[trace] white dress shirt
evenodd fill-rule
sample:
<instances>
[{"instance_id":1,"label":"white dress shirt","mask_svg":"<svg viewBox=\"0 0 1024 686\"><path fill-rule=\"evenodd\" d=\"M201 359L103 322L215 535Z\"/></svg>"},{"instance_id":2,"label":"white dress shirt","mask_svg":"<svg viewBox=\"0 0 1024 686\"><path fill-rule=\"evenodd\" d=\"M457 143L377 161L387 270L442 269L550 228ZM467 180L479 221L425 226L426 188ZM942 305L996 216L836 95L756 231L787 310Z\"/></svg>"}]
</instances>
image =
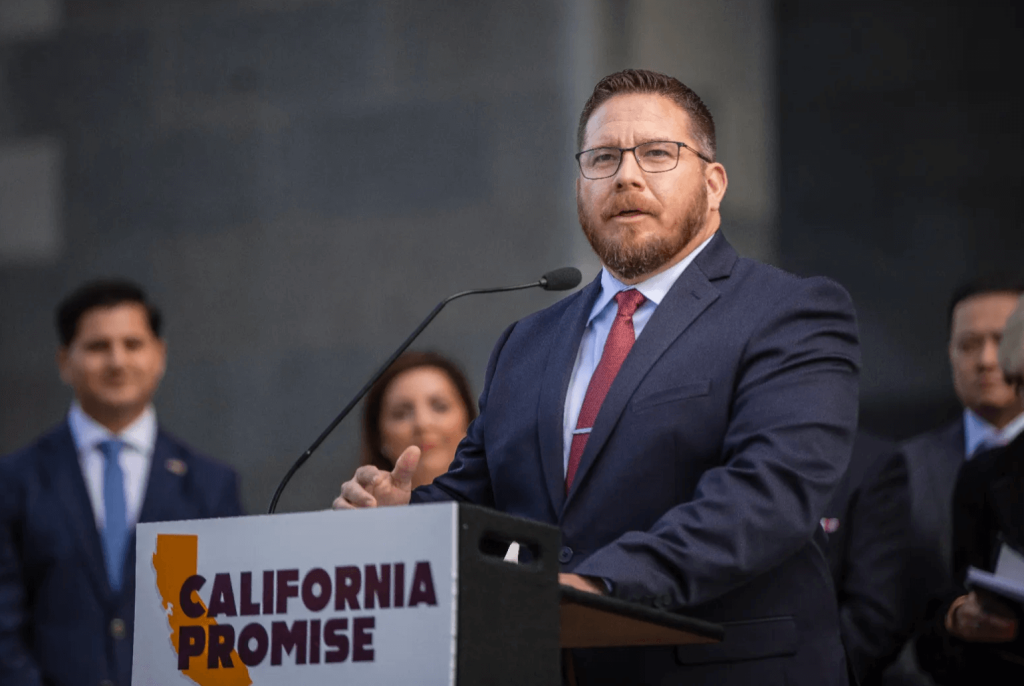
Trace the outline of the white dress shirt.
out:
<instances>
[{"instance_id":1,"label":"white dress shirt","mask_svg":"<svg viewBox=\"0 0 1024 686\"><path fill-rule=\"evenodd\" d=\"M614 277L606 268L602 268L601 281L601 291L592 309L581 342L568 388L563 417L563 470L567 469L572 438L590 380L600 361L607 338L617 313L617 306L614 301L615 294L633 287L647 298L633 315L634 332L637 339L660 303L679 277L715 235L711 236L676 265L634 286L627 286Z\"/></svg>"},{"instance_id":2,"label":"white dress shirt","mask_svg":"<svg viewBox=\"0 0 1024 686\"><path fill-rule=\"evenodd\" d=\"M97 446L103 441L116 439L125 443L117 459L124 475L124 481L127 522L130 530L137 523L141 510L157 435L157 423L155 411L151 404L140 417L118 434L114 434L86 414L76 400L72 405L68 415L68 423L79 457L79 462L92 506L97 528L101 531L105 524L105 505L103 491L103 481L105 458Z\"/></svg>"}]
</instances>

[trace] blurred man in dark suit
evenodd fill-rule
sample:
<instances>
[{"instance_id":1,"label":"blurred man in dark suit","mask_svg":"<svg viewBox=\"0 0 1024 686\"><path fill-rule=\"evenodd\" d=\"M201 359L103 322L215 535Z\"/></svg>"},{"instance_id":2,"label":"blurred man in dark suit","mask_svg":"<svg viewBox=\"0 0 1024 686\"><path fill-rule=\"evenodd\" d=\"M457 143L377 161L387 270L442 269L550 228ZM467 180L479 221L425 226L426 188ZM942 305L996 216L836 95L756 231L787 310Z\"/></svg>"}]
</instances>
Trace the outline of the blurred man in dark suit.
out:
<instances>
[{"instance_id":1,"label":"blurred man in dark suit","mask_svg":"<svg viewBox=\"0 0 1024 686\"><path fill-rule=\"evenodd\" d=\"M914 635L926 631L953 587L952 571L952 496L957 474L964 462L981 449L1002 442L1001 432L1024 411L1024 403L1005 379L998 363L998 347L1006 321L1024 288L1019 281L991 277L964 285L954 294L949 307L950 332L948 350L955 392L964 408L963 414L950 424L906 441L901 448L907 461L911 502L911 538L909 568L906 584L909 617L915 622ZM892 683L929 684L930 680L917 666L912 650L916 641L913 636L894 673Z\"/></svg>"},{"instance_id":2,"label":"blurred man in dark suit","mask_svg":"<svg viewBox=\"0 0 1024 686\"><path fill-rule=\"evenodd\" d=\"M905 639L904 585L910 514L906 463L895 443L860 431L856 436L849 468L821 522L829 538L826 550L839 602L841 635L851 667L861 686L870 686L881 683L883 670L896 658Z\"/></svg>"},{"instance_id":3,"label":"blurred man in dark suit","mask_svg":"<svg viewBox=\"0 0 1024 686\"><path fill-rule=\"evenodd\" d=\"M194 452L159 428L151 401L165 370L166 346L160 335L160 314L135 284L121 281L99 281L81 287L60 304L57 315L60 343L58 361L61 377L72 389L75 397L66 419L27 448L0 459L0 682L6 686L73 685L129 686L131 679L135 578L134 533L135 523L241 515L236 472Z\"/></svg>"},{"instance_id":4,"label":"blurred man in dark suit","mask_svg":"<svg viewBox=\"0 0 1024 686\"><path fill-rule=\"evenodd\" d=\"M922 664L941 684L1024 684L1024 637L1018 629L1023 616L1004 599L983 589L969 590L965 583L968 567L992 572L1003 554L1024 556L1024 417L1022 413L1002 430L1001 437L1005 444L985 450L963 465L956 482L953 500L953 572L958 595L942 608L932 625L933 633L919 638L918 653ZM1024 401L1024 300L1023 296L1007 322L999 352L1000 365L1008 381Z\"/></svg>"}]
</instances>

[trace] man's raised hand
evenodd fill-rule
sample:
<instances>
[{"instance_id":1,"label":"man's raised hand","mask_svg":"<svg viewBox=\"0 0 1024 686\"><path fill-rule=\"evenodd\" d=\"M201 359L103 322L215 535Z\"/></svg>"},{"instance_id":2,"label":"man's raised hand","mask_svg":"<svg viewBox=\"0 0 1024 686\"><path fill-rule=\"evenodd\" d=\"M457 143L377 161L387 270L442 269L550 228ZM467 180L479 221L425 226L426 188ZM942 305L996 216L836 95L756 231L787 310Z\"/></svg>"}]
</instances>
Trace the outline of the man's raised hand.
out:
<instances>
[{"instance_id":1,"label":"man's raised hand","mask_svg":"<svg viewBox=\"0 0 1024 686\"><path fill-rule=\"evenodd\" d=\"M421 456L421 450L416 446L409 446L399 457L392 472L387 472L367 464L357 469L352 479L343 483L340 496L333 501L332 509L356 509L382 506L405 505L409 503L412 486L412 479Z\"/></svg>"}]
</instances>

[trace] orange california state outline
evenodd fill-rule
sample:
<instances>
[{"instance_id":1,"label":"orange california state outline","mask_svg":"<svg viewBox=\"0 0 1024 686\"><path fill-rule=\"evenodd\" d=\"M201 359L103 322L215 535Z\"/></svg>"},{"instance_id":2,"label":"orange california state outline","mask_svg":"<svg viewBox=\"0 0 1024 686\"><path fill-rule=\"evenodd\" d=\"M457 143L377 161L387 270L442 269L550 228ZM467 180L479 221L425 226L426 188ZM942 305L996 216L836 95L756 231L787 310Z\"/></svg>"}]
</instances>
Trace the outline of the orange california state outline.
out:
<instances>
[{"instance_id":1,"label":"orange california state outline","mask_svg":"<svg viewBox=\"0 0 1024 686\"><path fill-rule=\"evenodd\" d=\"M179 651L178 639L180 627L184 625L208 626L217 624L215 619L204 616L194 619L187 617L181 609L178 602L180 590L185 580L197 573L198 535L158 534L153 559L157 587L161 597L164 610L170 609L167 618L171 630L170 637L175 653ZM249 686L253 683L246 667L235 650L230 653L234 668L209 669L207 665L208 642L202 655L191 660L189 669L181 671L199 686ZM206 611L206 605L194 590L193 597Z\"/></svg>"}]
</instances>

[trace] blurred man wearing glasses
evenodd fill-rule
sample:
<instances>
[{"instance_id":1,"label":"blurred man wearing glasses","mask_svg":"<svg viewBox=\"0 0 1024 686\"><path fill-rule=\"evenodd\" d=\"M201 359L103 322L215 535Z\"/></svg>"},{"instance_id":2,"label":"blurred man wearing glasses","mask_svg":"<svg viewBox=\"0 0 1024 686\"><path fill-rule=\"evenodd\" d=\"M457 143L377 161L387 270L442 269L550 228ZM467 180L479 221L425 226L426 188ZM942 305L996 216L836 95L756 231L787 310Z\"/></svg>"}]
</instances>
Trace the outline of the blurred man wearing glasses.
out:
<instances>
[{"instance_id":1,"label":"blurred man wearing glasses","mask_svg":"<svg viewBox=\"0 0 1024 686\"><path fill-rule=\"evenodd\" d=\"M581 227L605 268L588 287L510 326L497 343L487 370L480 411L447 474L411 492L409 480L420 451L408 448L391 473L363 467L343 487L336 509L447 500L472 502L560 526L563 546L558 553L564 584L725 624L725 639L719 644L576 650L566 664L567 678L583 686L607 684L735 684L840 686L848 681L819 519L848 462L856 419L859 349L852 305L843 288L822 278L802 279L738 256L719 230L728 176L716 157L714 123L699 96L676 79L648 71L628 70L603 78L584 107L578 130L577 204Z\"/></svg>"}]
</instances>

